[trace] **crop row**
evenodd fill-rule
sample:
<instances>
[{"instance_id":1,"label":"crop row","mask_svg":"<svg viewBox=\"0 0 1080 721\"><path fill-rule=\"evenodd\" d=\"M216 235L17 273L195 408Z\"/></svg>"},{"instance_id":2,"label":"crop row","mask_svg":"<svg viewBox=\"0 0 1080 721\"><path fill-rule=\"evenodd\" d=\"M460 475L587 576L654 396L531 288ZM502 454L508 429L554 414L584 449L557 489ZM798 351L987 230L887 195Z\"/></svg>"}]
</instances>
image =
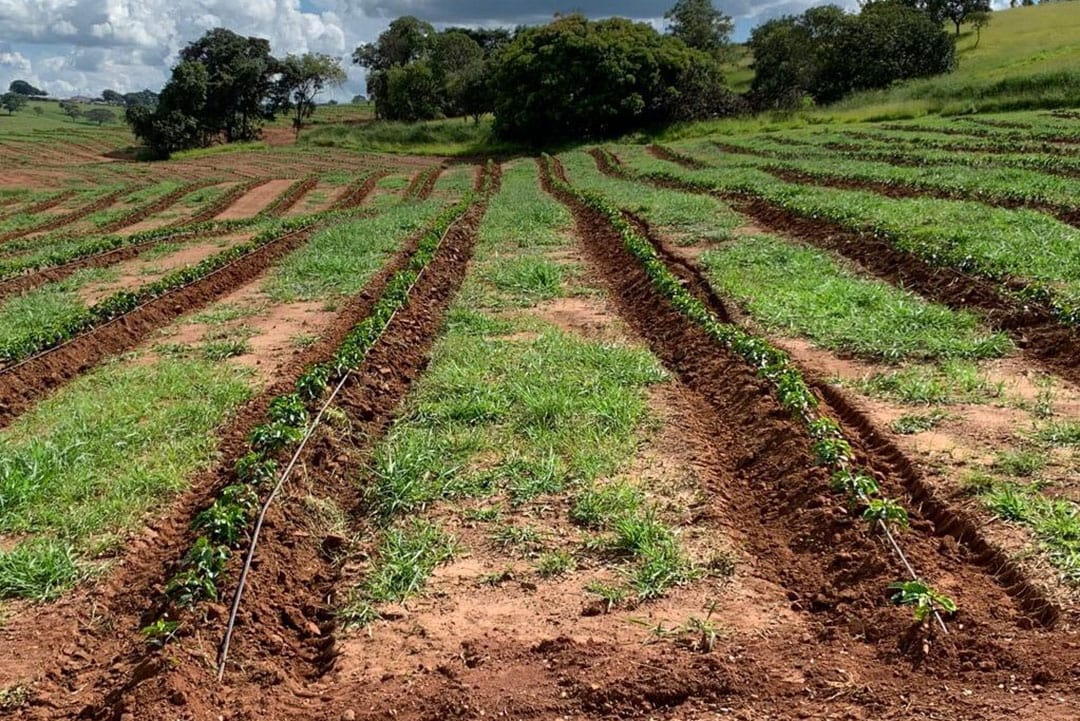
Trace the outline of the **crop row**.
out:
<instances>
[{"instance_id":1,"label":"crop row","mask_svg":"<svg viewBox=\"0 0 1080 721\"><path fill-rule=\"evenodd\" d=\"M179 606L190 606L203 599L218 599L218 584L233 550L239 543L258 503L258 491L272 482L279 472L278 459L298 446L314 429L309 408L325 396L330 389L360 365L385 331L396 312L407 303L412 288L436 254L446 233L481 196L490 192L491 173L487 173L485 184L478 192L472 192L441 212L421 238L407 266L393 275L369 315L348 333L332 360L314 365L296 380L295 392L274 398L269 405L268 422L253 429L249 436L249 451L237 461L234 471L237 482L225 487L213 504L195 518L194 527L199 534L183 561L181 569L166 585L167 595Z\"/></svg>"},{"instance_id":2,"label":"crop row","mask_svg":"<svg viewBox=\"0 0 1080 721\"><path fill-rule=\"evenodd\" d=\"M70 212L43 219L40 223L16 229L0 234L0 243L16 238L33 233L43 232L73 223L90 214L106 208L130 190L123 188L102 195L87 205L76 209Z\"/></svg>"},{"instance_id":3,"label":"crop row","mask_svg":"<svg viewBox=\"0 0 1080 721\"><path fill-rule=\"evenodd\" d=\"M283 215L291 208L309 191L318 183L318 176L310 175L295 182L257 214L264 217L275 217Z\"/></svg>"},{"instance_id":4,"label":"crop row","mask_svg":"<svg viewBox=\"0 0 1080 721\"><path fill-rule=\"evenodd\" d=\"M617 232L626 248L640 263L655 289L679 311L704 330L708 336L741 358L772 385L780 405L804 425L813 441L813 452L818 462L832 472L832 486L847 493L850 502L863 506L863 517L887 532L890 524L907 525L907 514L897 501L881 496L879 487L869 475L855 467L852 449L837 422L820 412L818 400L786 353L735 325L720 321L708 306L689 291L668 265L651 241L639 234L618 208L610 203L601 195L576 188L557 175L552 156L544 155L544 162L554 188L602 216ZM906 591L913 594L899 600L916 606L917 615L923 607L922 616L937 608L947 611L955 610L955 603L917 579L895 585L899 596Z\"/></svg>"},{"instance_id":5,"label":"crop row","mask_svg":"<svg viewBox=\"0 0 1080 721\"><path fill-rule=\"evenodd\" d=\"M180 269L133 291L119 291L88 308L74 311L64 318L60 318L51 323L45 323L24 336L0 339L0 361L10 364L62 344L81 334L130 312L139 306L206 277L212 273L292 233L309 228L324 220L324 216L310 215L276 222L250 240L227 249L192 265Z\"/></svg>"},{"instance_id":6,"label":"crop row","mask_svg":"<svg viewBox=\"0 0 1080 721\"><path fill-rule=\"evenodd\" d=\"M766 159L754 164L767 168L791 169L821 177L877 183L1005 205L1026 204L1045 209L1075 211L1080 198L1080 183L1024 169L987 168L976 170L963 166L941 167L898 166L882 162L866 161L840 157L826 150L815 152L803 149L797 152L784 151L753 141L733 139L716 146L723 152Z\"/></svg>"},{"instance_id":7,"label":"crop row","mask_svg":"<svg viewBox=\"0 0 1080 721\"><path fill-rule=\"evenodd\" d=\"M759 169L736 165L719 172L676 172L666 169L651 168L640 173L641 177L702 192L754 198L801 217L825 220L850 231L870 233L932 265L972 273L1003 284L1003 292L1013 292L1023 301L1043 303L1061 322L1080 325L1080 279L1076 276L1077 233L1074 229L1040 213L1025 210L1009 211L958 201L938 201L923 199L891 200L871 193L814 188L781 181ZM701 162L665 147L665 154L684 163Z\"/></svg>"}]
</instances>

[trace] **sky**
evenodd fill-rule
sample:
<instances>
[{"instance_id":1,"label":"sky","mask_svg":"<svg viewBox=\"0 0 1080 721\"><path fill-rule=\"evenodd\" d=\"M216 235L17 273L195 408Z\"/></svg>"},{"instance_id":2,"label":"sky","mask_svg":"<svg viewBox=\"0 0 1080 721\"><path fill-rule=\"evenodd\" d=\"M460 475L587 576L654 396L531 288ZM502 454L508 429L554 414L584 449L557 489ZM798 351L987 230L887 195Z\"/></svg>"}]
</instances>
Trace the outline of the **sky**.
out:
<instances>
[{"instance_id":1,"label":"sky","mask_svg":"<svg viewBox=\"0 0 1080 721\"><path fill-rule=\"evenodd\" d=\"M127 92L149 88L156 91L164 84L181 48L211 28L222 26L242 34L268 38L274 54L320 52L342 57L349 70L349 82L321 99L347 99L365 90L363 72L347 61L357 44L374 40L393 18L412 14L439 27L450 25L517 25L547 22L556 12L581 12L593 18L619 15L653 23L659 30L664 27L663 14L675 0L0 0L0 92L14 79L23 79L57 97L98 96L106 88ZM752 27L769 18L799 12L824 0L714 0L716 6L736 21L735 40L745 39ZM836 4L854 6L856 0L838 0Z\"/></svg>"}]
</instances>

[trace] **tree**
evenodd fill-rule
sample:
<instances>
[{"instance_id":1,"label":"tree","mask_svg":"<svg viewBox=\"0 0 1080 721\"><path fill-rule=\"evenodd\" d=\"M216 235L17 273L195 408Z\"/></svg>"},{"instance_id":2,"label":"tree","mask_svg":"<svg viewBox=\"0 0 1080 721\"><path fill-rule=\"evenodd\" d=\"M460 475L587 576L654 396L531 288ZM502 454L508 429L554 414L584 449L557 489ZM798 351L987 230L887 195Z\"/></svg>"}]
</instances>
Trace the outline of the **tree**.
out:
<instances>
[{"instance_id":1,"label":"tree","mask_svg":"<svg viewBox=\"0 0 1080 721\"><path fill-rule=\"evenodd\" d=\"M475 114L469 111L475 110L475 102L468 108L464 107L468 100L477 101L481 96L477 91L485 73L484 52L480 45L465 33L454 31L439 33L434 42L431 55L432 70L442 90L442 109L445 116L452 117Z\"/></svg>"},{"instance_id":2,"label":"tree","mask_svg":"<svg viewBox=\"0 0 1080 721\"><path fill-rule=\"evenodd\" d=\"M970 16L982 13L989 13L991 10L990 0L946 0L945 5L945 15L955 24L955 35L959 36L962 23L966 21Z\"/></svg>"},{"instance_id":3,"label":"tree","mask_svg":"<svg viewBox=\"0 0 1080 721\"><path fill-rule=\"evenodd\" d=\"M270 54L270 43L262 38L244 37L223 28L214 28L183 49L180 54L181 63L199 63L206 69L207 79L205 104L198 117L203 132L208 135L222 134L227 142L254 140L260 135L262 121L274 118L274 107L265 101L272 95L275 77L279 70L279 64Z\"/></svg>"},{"instance_id":4,"label":"tree","mask_svg":"<svg viewBox=\"0 0 1080 721\"><path fill-rule=\"evenodd\" d=\"M298 138L304 119L312 115L315 107L314 98L327 86L339 86L345 82L347 76L338 58L322 54L307 53L301 56L289 55L280 63L281 75L278 81L278 95L284 98L285 104L291 104L293 109L293 126Z\"/></svg>"},{"instance_id":5,"label":"tree","mask_svg":"<svg viewBox=\"0 0 1080 721\"><path fill-rule=\"evenodd\" d=\"M139 106L154 107L158 104L159 95L145 88L144 90L123 95L123 100L126 107Z\"/></svg>"},{"instance_id":6,"label":"tree","mask_svg":"<svg viewBox=\"0 0 1080 721\"><path fill-rule=\"evenodd\" d=\"M835 5L811 8L799 16L788 16L769 21L753 31L749 44L754 54L755 75L751 89L751 101L760 109L796 107L807 99L820 103L834 102L852 91L885 87L896 81L948 72L955 67L955 45L943 28L924 11L887 0L866 4L858 15L849 15Z\"/></svg>"},{"instance_id":7,"label":"tree","mask_svg":"<svg viewBox=\"0 0 1080 721\"><path fill-rule=\"evenodd\" d=\"M22 94L13 92L9 92L0 96L0 107L7 111L8 115L12 115L27 105L28 101L26 96Z\"/></svg>"},{"instance_id":8,"label":"tree","mask_svg":"<svg viewBox=\"0 0 1080 721\"><path fill-rule=\"evenodd\" d=\"M489 57L496 52L507 45L514 37L514 33L505 28L483 28L447 27L442 34L457 33L464 34L473 40L482 48L485 58Z\"/></svg>"},{"instance_id":9,"label":"tree","mask_svg":"<svg viewBox=\"0 0 1080 721\"><path fill-rule=\"evenodd\" d=\"M679 84L690 76L700 81L720 78L718 72L693 72L696 66L715 67L715 60L703 52L688 48L681 40L659 34L650 25L619 18L591 21L578 14L558 18L548 26L524 28L498 56L494 74L495 131L502 137L539 144L566 139L617 135L648 125L669 122L678 106L691 98ZM701 92L700 84L694 87L694 92Z\"/></svg>"},{"instance_id":10,"label":"tree","mask_svg":"<svg viewBox=\"0 0 1080 721\"><path fill-rule=\"evenodd\" d=\"M44 113L44 109L39 105L34 105L32 109L35 114L35 115L42 116Z\"/></svg>"},{"instance_id":11,"label":"tree","mask_svg":"<svg viewBox=\"0 0 1080 721\"><path fill-rule=\"evenodd\" d=\"M114 112L107 108L92 108L84 115L88 120L96 123L100 126L106 123L112 123L116 121L116 116Z\"/></svg>"},{"instance_id":12,"label":"tree","mask_svg":"<svg viewBox=\"0 0 1080 721\"><path fill-rule=\"evenodd\" d=\"M391 22L389 27L372 43L362 44L355 49L352 56L353 63L368 69L367 94L375 103L376 118L386 116L386 104L389 88L387 74L391 69L404 66L427 57L431 48L432 41L436 33L433 26L412 16L404 16Z\"/></svg>"},{"instance_id":13,"label":"tree","mask_svg":"<svg viewBox=\"0 0 1080 721\"><path fill-rule=\"evenodd\" d=\"M990 12L986 11L981 11L970 14L967 19L976 33L976 41L973 47L977 48L981 39L981 31L990 24L992 17Z\"/></svg>"},{"instance_id":14,"label":"tree","mask_svg":"<svg viewBox=\"0 0 1080 721\"><path fill-rule=\"evenodd\" d=\"M717 58L721 57L729 46L731 33L734 27L732 18L717 10L711 0L678 0L675 4L664 16L669 22L669 30L672 35L682 40L690 47L707 53Z\"/></svg>"},{"instance_id":15,"label":"tree","mask_svg":"<svg viewBox=\"0 0 1080 721\"><path fill-rule=\"evenodd\" d=\"M441 87L429 62L425 61L418 61L409 64L395 67L386 72L387 85L384 101L386 111L384 117L390 120L398 120L412 122L436 118L440 115Z\"/></svg>"},{"instance_id":16,"label":"tree","mask_svg":"<svg viewBox=\"0 0 1080 721\"><path fill-rule=\"evenodd\" d=\"M23 80L14 80L9 86L9 92L26 97L46 97L48 93L35 87Z\"/></svg>"},{"instance_id":17,"label":"tree","mask_svg":"<svg viewBox=\"0 0 1080 721\"><path fill-rule=\"evenodd\" d=\"M82 116L82 109L78 104L72 101L59 101L59 107L60 111L71 119L75 120Z\"/></svg>"},{"instance_id":18,"label":"tree","mask_svg":"<svg viewBox=\"0 0 1080 721\"><path fill-rule=\"evenodd\" d=\"M125 96L115 90L107 89L102 92L101 97L105 102L114 105L125 105Z\"/></svg>"}]
</instances>

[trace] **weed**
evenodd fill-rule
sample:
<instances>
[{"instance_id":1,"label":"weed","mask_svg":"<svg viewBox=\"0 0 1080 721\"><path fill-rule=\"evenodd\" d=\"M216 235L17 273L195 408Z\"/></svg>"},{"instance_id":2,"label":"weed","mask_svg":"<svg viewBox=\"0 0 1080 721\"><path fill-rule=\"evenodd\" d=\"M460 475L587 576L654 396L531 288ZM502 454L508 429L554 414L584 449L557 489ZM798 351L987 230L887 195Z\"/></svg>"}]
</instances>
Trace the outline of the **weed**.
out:
<instances>
[{"instance_id":1,"label":"weed","mask_svg":"<svg viewBox=\"0 0 1080 721\"><path fill-rule=\"evenodd\" d=\"M539 558L536 565L537 571L542 577L549 578L562 575L572 570L575 566L575 560L572 554L566 551L559 550L546 553Z\"/></svg>"},{"instance_id":2,"label":"weed","mask_svg":"<svg viewBox=\"0 0 1080 721\"><path fill-rule=\"evenodd\" d=\"M483 586L496 587L502 584L514 580L514 572L511 567L507 567L499 571L497 571L482 575L477 580L477 585Z\"/></svg>"},{"instance_id":3,"label":"weed","mask_svg":"<svg viewBox=\"0 0 1080 721\"><path fill-rule=\"evenodd\" d=\"M31 690L30 686L23 684L17 684L0 689L0 711L10 712L20 709L30 698L31 694Z\"/></svg>"},{"instance_id":4,"label":"weed","mask_svg":"<svg viewBox=\"0 0 1080 721\"><path fill-rule=\"evenodd\" d=\"M430 575L436 567L451 560L456 552L456 540L432 523L419 519L414 519L406 523L386 530L376 553L376 559L368 573L364 585L365 597L374 602L395 602L402 601L420 592Z\"/></svg>"},{"instance_id":5,"label":"weed","mask_svg":"<svg viewBox=\"0 0 1080 721\"><path fill-rule=\"evenodd\" d=\"M252 347L248 341L241 339L224 339L220 340L213 340L205 342L201 348L202 355L206 360L213 361L220 361L233 357L247 354L252 352Z\"/></svg>"},{"instance_id":6,"label":"weed","mask_svg":"<svg viewBox=\"0 0 1080 721\"><path fill-rule=\"evenodd\" d=\"M1037 431L1035 436L1038 441L1058 446L1073 445L1080 445L1080 423L1073 421L1062 421L1048 424Z\"/></svg>"},{"instance_id":7,"label":"weed","mask_svg":"<svg viewBox=\"0 0 1080 721\"><path fill-rule=\"evenodd\" d=\"M644 499L639 490L624 481L617 481L601 485L597 484L591 485L577 494L570 512L571 519L577 524L585 527L598 529L608 527L622 517L638 508Z\"/></svg>"},{"instance_id":8,"label":"weed","mask_svg":"<svg viewBox=\"0 0 1080 721\"><path fill-rule=\"evenodd\" d=\"M515 549L527 555L533 554L541 550L544 545L544 539L539 530L530 526L518 526L507 524L499 527L490 534L490 540L496 546L504 550Z\"/></svg>"},{"instance_id":9,"label":"weed","mask_svg":"<svg viewBox=\"0 0 1080 721\"><path fill-rule=\"evenodd\" d=\"M904 435L911 435L927 431L937 427L949 418L948 414L940 410L935 410L929 413L919 414L904 414L891 423L891 428L897 433Z\"/></svg>"},{"instance_id":10,"label":"weed","mask_svg":"<svg viewBox=\"0 0 1080 721\"><path fill-rule=\"evenodd\" d=\"M994 469L1006 475L1017 477L1031 477L1044 468L1047 463L1047 458L1042 453L1035 451L1003 451L998 453L993 465Z\"/></svg>"},{"instance_id":11,"label":"weed","mask_svg":"<svg viewBox=\"0 0 1080 721\"><path fill-rule=\"evenodd\" d=\"M592 581L586 585L585 590L598 596L604 604L607 613L625 603L627 595L626 589L597 581Z\"/></svg>"},{"instance_id":12,"label":"weed","mask_svg":"<svg viewBox=\"0 0 1080 721\"><path fill-rule=\"evenodd\" d=\"M484 507L466 510L463 515L466 520L477 522L482 522L486 523L498 521L501 516L501 509L496 506L487 506Z\"/></svg>"}]
</instances>

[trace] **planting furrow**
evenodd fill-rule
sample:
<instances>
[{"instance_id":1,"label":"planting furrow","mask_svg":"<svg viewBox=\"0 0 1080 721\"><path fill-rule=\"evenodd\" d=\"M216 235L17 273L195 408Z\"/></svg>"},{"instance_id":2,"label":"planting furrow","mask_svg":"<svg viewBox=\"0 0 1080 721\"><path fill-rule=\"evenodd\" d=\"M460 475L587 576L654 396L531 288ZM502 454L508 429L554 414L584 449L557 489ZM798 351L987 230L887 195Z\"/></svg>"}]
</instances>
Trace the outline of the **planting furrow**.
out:
<instances>
[{"instance_id":1,"label":"planting furrow","mask_svg":"<svg viewBox=\"0 0 1080 721\"><path fill-rule=\"evenodd\" d=\"M628 323L645 338L663 362L714 410L714 437L740 479L724 500L733 523L755 527L745 540L757 559L755 573L787 590L793 612L804 614L818 630L807 653L824 657L844 656L857 665L868 688L879 690L894 683L909 690L890 700L877 693L865 701L877 718L908 712L899 698L913 692L919 705L950 705L953 718L984 718L984 710L958 710L954 693L925 681L950 678L1003 700L1006 694L996 690L1003 674L968 675L970 658L1007 657L1013 673L1063 673L1076 660L1071 649L1061 666L1053 656L1063 639L1049 631L1028 631L1021 640L1016 629L1028 627L1027 612L989 577L977 552L948 544L946 534L920 506L910 507L912 532L901 534L901 542L913 565L957 599L961 610L947 637L910 627L886 605L884 587L899 565L836 500L828 500L828 477L808 452L813 439L782 410L759 375L747 363L722 349L696 322L661 295L642 262L631 253L609 218L566 189L565 183L548 180L548 186L574 213L587 256L602 274ZM873 471L883 489L919 498L906 488L894 460L875 438L861 438L856 453ZM774 673L802 667L801 651L788 647ZM818 698L816 708L821 714L831 699ZM680 287L699 285L690 275ZM831 408L844 419L847 410Z\"/></svg>"},{"instance_id":2,"label":"planting furrow","mask_svg":"<svg viewBox=\"0 0 1080 721\"><path fill-rule=\"evenodd\" d=\"M1080 345L1080 335L1071 323L1064 322L1050 305L1031 298L1026 285L1018 281L998 282L942 264L933 264L911 253L899 250L888 239L875 234L856 232L820 217L812 217L779 207L762 198L749 194L719 191L669 177L639 177L630 172L629 177L688 192L712 195L723 200L770 231L790 236L849 258L873 275L901 287L909 288L930 299L956 309L977 309L983 314L989 326L1006 333L1030 360L1073 382L1080 382L1080 358L1075 351ZM621 175L626 172L612 157L597 157L602 171ZM690 167L691 159L657 147L654 152L663 159Z\"/></svg>"},{"instance_id":3,"label":"planting furrow","mask_svg":"<svg viewBox=\"0 0 1080 721\"><path fill-rule=\"evenodd\" d=\"M349 209L361 205L374 190L379 180L387 175L389 171L377 171L371 173L347 187L331 205L331 209Z\"/></svg>"},{"instance_id":4,"label":"planting furrow","mask_svg":"<svg viewBox=\"0 0 1080 721\"><path fill-rule=\"evenodd\" d=\"M38 203L27 208L23 212L30 214L35 214L47 211L60 204L65 202L71 198L76 194L76 190L67 190L56 194Z\"/></svg>"},{"instance_id":5,"label":"planting furrow","mask_svg":"<svg viewBox=\"0 0 1080 721\"><path fill-rule=\"evenodd\" d=\"M282 217L301 200L303 196L316 186L318 180L318 176L309 176L294 183L273 201L261 210L259 214L269 217Z\"/></svg>"},{"instance_id":6,"label":"planting furrow","mask_svg":"<svg viewBox=\"0 0 1080 721\"><path fill-rule=\"evenodd\" d=\"M137 208L117 219L98 229L97 232L104 234L113 233L119 230L136 224L155 214L163 211L173 205L186 195L217 183L213 180L199 180L185 185L141 207Z\"/></svg>"},{"instance_id":7,"label":"planting furrow","mask_svg":"<svg viewBox=\"0 0 1080 721\"><path fill-rule=\"evenodd\" d=\"M963 190L937 186L932 182L889 182L859 175L845 174L842 170L834 174L804 169L777 162L763 164L762 169L780 179L788 182L834 188L845 190L870 191L892 198L911 198L928 197L945 200L970 200L1008 209L1026 208L1047 213L1070 225L1080 227L1080 208L1063 206L1045 200L1010 197L980 191L968 192ZM755 157L777 161L798 161L802 156L796 153L778 153L717 142L712 144L722 152ZM694 169L711 167L701 162Z\"/></svg>"},{"instance_id":8,"label":"planting furrow","mask_svg":"<svg viewBox=\"0 0 1080 721\"><path fill-rule=\"evenodd\" d=\"M238 184L215 201L192 216L179 219L167 225L168 229L208 221L219 216L248 193L265 184L272 181L268 178L258 178Z\"/></svg>"},{"instance_id":9,"label":"planting furrow","mask_svg":"<svg viewBox=\"0 0 1080 721\"><path fill-rule=\"evenodd\" d=\"M104 195L90 203L71 212L59 215L44 222L33 226L0 234L0 243L23 237L56 229L76 222L88 215L106 208L115 202L119 198L128 193L131 189L121 189Z\"/></svg>"},{"instance_id":10,"label":"planting furrow","mask_svg":"<svg viewBox=\"0 0 1080 721\"><path fill-rule=\"evenodd\" d=\"M99 702L108 691L122 692L118 685L123 674L142 661L156 665L157 659L147 659L147 645L139 632L160 610L161 592L168 578L196 537L191 522L215 500L232 475L233 465L248 451L251 431L265 419L272 400L295 389L296 382L311 368L331 361L350 332L370 315L396 274L408 267L426 230L404 239L394 254L360 291L347 299L329 322L319 327L318 340L294 356L276 357L269 385L247 402L219 433L218 461L192 479L188 489L165 510L156 511L152 528L127 547L104 581L81 588L46 607L33 607L7 620L0 634L14 640L7 647L13 649L0 671L0 688L31 679L41 682L37 690L43 708L55 707L62 716L74 716L90 701ZM110 627L99 626L92 620L105 611L110 619ZM76 636L80 640L73 646L67 642ZM107 717L120 716L120 710ZM72 691L83 692L73 698ZM82 630L77 634L71 624Z\"/></svg>"},{"instance_id":11,"label":"planting furrow","mask_svg":"<svg viewBox=\"0 0 1080 721\"><path fill-rule=\"evenodd\" d=\"M218 228L208 228L204 230L182 230L163 235L156 235L147 240L125 244L100 252L76 255L73 259L51 264L46 260L40 265L29 265L21 273L17 273L0 280L0 301L48 283L59 281L84 268L104 268L138 256L142 253L163 243L199 238L207 239L221 236L234 230L230 225Z\"/></svg>"},{"instance_id":12,"label":"planting furrow","mask_svg":"<svg viewBox=\"0 0 1080 721\"><path fill-rule=\"evenodd\" d=\"M350 418L345 427L332 420L329 429L321 430L302 454L302 470L270 510L250 575L233 644L225 687L216 683L203 660L215 654L225 625L220 606L202 604L186 611L161 596L161 565L138 586L144 590L123 600L128 628L121 639L107 639L106 648L94 653L99 663L76 678L54 673L41 688L44 697L88 718L118 718L136 708L141 719L172 718L178 697L197 718L226 706L252 713L265 712L268 692L275 694L275 715L285 715L281 697L302 698L301 684L320 675L333 656L333 616L326 603L333 594L339 567L332 559L335 537L313 537L307 532L305 494L332 499L343 508L352 509L359 491L343 474L354 458L379 434L426 363L429 348L442 324L445 311L464 275L486 201L481 197L456 206L409 244L416 255L400 254L368 293L364 320L332 340L342 348L321 341L322 355L291 383L277 383L278 400L263 399L272 419L282 398L296 398L295 388L314 389L312 379L333 383L335 370L350 375L334 405ZM184 625L179 636L161 651L147 646L136 631L172 608ZM185 546L175 543L165 567L175 571ZM239 458L254 440L232 449L231 461ZM217 467L218 478L235 476L223 463ZM235 555L229 567L231 577L241 559ZM251 440L266 434L249 426ZM182 537L190 545L194 534L186 530ZM179 563L183 574L195 569Z\"/></svg>"},{"instance_id":13,"label":"planting furrow","mask_svg":"<svg viewBox=\"0 0 1080 721\"><path fill-rule=\"evenodd\" d=\"M315 230L315 223L309 222L296 230L271 232L200 263L202 268L194 266L134 292L123 291L94 306L87 317L79 321L72 337L62 334L56 338L44 338L39 352L0 371L0 427L4 426L40 398L105 359L131 347L152 331L172 319L203 306L254 277L274 260L302 245Z\"/></svg>"},{"instance_id":14,"label":"planting furrow","mask_svg":"<svg viewBox=\"0 0 1080 721\"><path fill-rule=\"evenodd\" d=\"M439 177L445 169L445 164L440 164L428 167L414 175L403 194L403 198L421 201L427 199L430 195Z\"/></svg>"}]
</instances>

